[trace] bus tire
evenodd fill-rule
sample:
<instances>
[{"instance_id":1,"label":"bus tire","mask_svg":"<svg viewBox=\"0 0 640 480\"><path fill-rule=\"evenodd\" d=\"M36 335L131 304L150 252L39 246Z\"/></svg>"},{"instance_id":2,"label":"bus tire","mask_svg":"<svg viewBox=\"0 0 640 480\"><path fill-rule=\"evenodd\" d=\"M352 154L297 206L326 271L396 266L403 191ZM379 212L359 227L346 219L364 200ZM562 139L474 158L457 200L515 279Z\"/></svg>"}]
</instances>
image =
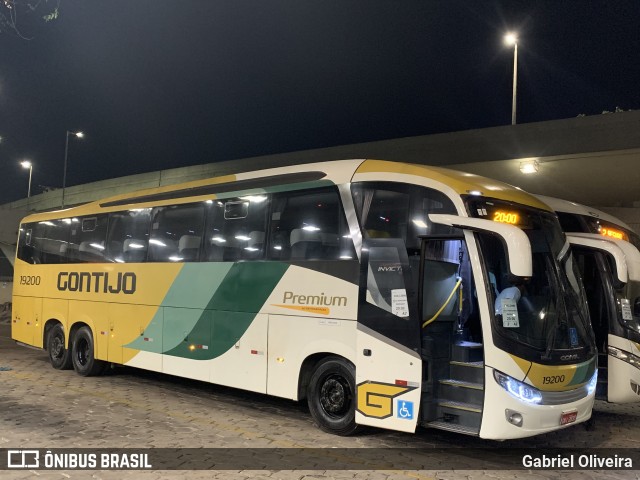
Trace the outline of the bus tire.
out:
<instances>
[{"instance_id":1,"label":"bus tire","mask_svg":"<svg viewBox=\"0 0 640 480\"><path fill-rule=\"evenodd\" d=\"M85 377L98 375L104 372L106 362L95 359L95 353L94 342L92 332L89 327L84 326L77 330L73 337L72 352L72 361L74 370L80 375Z\"/></svg>"},{"instance_id":2,"label":"bus tire","mask_svg":"<svg viewBox=\"0 0 640 480\"><path fill-rule=\"evenodd\" d=\"M46 346L50 362L53 368L60 370L68 370L72 368L72 361L70 349L65 348L65 337L64 330L61 324L58 323L47 333Z\"/></svg>"},{"instance_id":3,"label":"bus tire","mask_svg":"<svg viewBox=\"0 0 640 480\"><path fill-rule=\"evenodd\" d=\"M320 429L326 432L338 435L345 436L353 434L357 428L355 420L355 405L356 401L355 386L355 367L350 362L338 357L330 357L321 361L314 369L307 388L307 400L310 412L314 420Z\"/></svg>"}]
</instances>

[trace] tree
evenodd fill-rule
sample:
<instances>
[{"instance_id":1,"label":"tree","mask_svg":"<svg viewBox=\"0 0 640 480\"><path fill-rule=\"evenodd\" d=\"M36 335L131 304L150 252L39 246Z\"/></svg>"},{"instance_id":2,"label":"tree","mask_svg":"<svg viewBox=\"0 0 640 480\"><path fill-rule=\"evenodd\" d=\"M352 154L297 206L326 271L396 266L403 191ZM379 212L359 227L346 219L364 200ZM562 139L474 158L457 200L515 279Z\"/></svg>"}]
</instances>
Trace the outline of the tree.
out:
<instances>
[{"instance_id":1,"label":"tree","mask_svg":"<svg viewBox=\"0 0 640 480\"><path fill-rule=\"evenodd\" d=\"M59 9L61 0L0 0L0 33L12 34L26 40L32 39L27 31L41 23L46 23L57 19L59 15Z\"/></svg>"}]
</instances>

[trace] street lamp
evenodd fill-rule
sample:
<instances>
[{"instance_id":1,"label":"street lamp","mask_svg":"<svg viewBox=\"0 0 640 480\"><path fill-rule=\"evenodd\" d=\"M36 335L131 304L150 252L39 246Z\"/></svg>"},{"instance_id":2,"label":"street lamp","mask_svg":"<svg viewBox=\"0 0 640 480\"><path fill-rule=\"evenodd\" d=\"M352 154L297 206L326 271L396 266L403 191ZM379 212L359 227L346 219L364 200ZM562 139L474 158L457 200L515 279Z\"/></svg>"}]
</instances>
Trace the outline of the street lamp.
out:
<instances>
[{"instance_id":1,"label":"street lamp","mask_svg":"<svg viewBox=\"0 0 640 480\"><path fill-rule=\"evenodd\" d=\"M513 78L512 103L512 119L511 124L514 125L516 124L516 103L517 81L517 43L518 39L516 34L512 32L508 32L504 38L505 44L514 46Z\"/></svg>"},{"instance_id":2,"label":"street lamp","mask_svg":"<svg viewBox=\"0 0 640 480\"><path fill-rule=\"evenodd\" d=\"M21 166L26 169L29 169L28 193L27 199L28 198L29 200L30 196L31 184L32 174L32 170L33 166L31 162L27 160L25 160L21 162Z\"/></svg>"},{"instance_id":3,"label":"street lamp","mask_svg":"<svg viewBox=\"0 0 640 480\"><path fill-rule=\"evenodd\" d=\"M522 174L533 174L539 172L539 162L535 157L534 159L530 159L520 162L519 168Z\"/></svg>"},{"instance_id":4,"label":"street lamp","mask_svg":"<svg viewBox=\"0 0 640 480\"><path fill-rule=\"evenodd\" d=\"M65 151L64 160L63 181L62 190L62 197L61 208L64 208L65 204L65 194L66 182L67 168L68 150L69 136L72 135L78 138L84 138L84 133L80 131L76 132L72 132L67 130L66 133Z\"/></svg>"}]
</instances>

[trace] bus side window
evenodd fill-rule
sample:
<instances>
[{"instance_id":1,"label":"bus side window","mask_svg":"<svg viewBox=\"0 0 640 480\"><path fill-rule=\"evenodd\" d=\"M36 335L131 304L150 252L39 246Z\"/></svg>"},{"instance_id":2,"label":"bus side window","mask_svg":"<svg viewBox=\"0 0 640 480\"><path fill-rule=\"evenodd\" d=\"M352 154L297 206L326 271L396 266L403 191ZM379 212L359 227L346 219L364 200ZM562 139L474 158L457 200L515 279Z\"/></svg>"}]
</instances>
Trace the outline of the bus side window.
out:
<instances>
[{"instance_id":1,"label":"bus side window","mask_svg":"<svg viewBox=\"0 0 640 480\"><path fill-rule=\"evenodd\" d=\"M38 262L33 245L33 234L34 224L22 224L20 230L17 257L21 260L28 263L33 264Z\"/></svg>"},{"instance_id":2,"label":"bus side window","mask_svg":"<svg viewBox=\"0 0 640 480\"><path fill-rule=\"evenodd\" d=\"M353 184L354 202L359 213L366 237L371 238L393 238L406 239L410 197L409 193L390 190L379 188L375 189L373 185L359 184Z\"/></svg>"},{"instance_id":3,"label":"bus side window","mask_svg":"<svg viewBox=\"0 0 640 480\"><path fill-rule=\"evenodd\" d=\"M68 261L80 263L97 263L105 261L104 256L108 216L103 214L72 219L70 244L73 248L68 249Z\"/></svg>"},{"instance_id":4,"label":"bus side window","mask_svg":"<svg viewBox=\"0 0 640 480\"><path fill-rule=\"evenodd\" d=\"M356 258L352 240L349 235L345 217L336 188L325 188L316 190L281 193L274 200L274 206L272 210L269 259L278 260L327 260L352 259Z\"/></svg>"},{"instance_id":5,"label":"bus side window","mask_svg":"<svg viewBox=\"0 0 640 480\"><path fill-rule=\"evenodd\" d=\"M55 264L66 263L67 259L67 251L69 246L70 226L70 219L64 219L39 222L36 226L32 240L34 248L34 263Z\"/></svg>"},{"instance_id":6,"label":"bus side window","mask_svg":"<svg viewBox=\"0 0 640 480\"><path fill-rule=\"evenodd\" d=\"M420 247L418 237L426 235L454 233L454 228L431 224L427 216L433 213L456 214L456 209L452 201L441 192L428 188L388 182L360 182L352 184L353 198L365 238L375 239L396 238L404 240L408 251L418 251Z\"/></svg>"},{"instance_id":7,"label":"bus side window","mask_svg":"<svg viewBox=\"0 0 640 480\"><path fill-rule=\"evenodd\" d=\"M568 213L560 212L555 212L558 218L563 230L566 232L581 232L586 229L581 225L580 217L577 215Z\"/></svg>"},{"instance_id":8,"label":"bus side window","mask_svg":"<svg viewBox=\"0 0 640 480\"><path fill-rule=\"evenodd\" d=\"M163 207L155 209L149 245L149 256L148 261L155 262L178 262L199 261L204 223L204 207L202 203L175 206Z\"/></svg>"},{"instance_id":9,"label":"bus side window","mask_svg":"<svg viewBox=\"0 0 640 480\"><path fill-rule=\"evenodd\" d=\"M106 250L106 258L110 261L122 263L145 262L148 246L150 223L150 209L147 208L109 214L109 223Z\"/></svg>"},{"instance_id":10,"label":"bus side window","mask_svg":"<svg viewBox=\"0 0 640 480\"><path fill-rule=\"evenodd\" d=\"M205 237L205 247L206 253L205 257L207 261L224 261L224 256L225 245L227 240L223 235L221 231L224 221L224 203L220 201L214 201L208 204Z\"/></svg>"},{"instance_id":11,"label":"bus side window","mask_svg":"<svg viewBox=\"0 0 640 480\"><path fill-rule=\"evenodd\" d=\"M266 215L269 205L269 196L264 194L238 198L215 200L208 204L207 223L205 237L206 261L222 261L259 260L264 258L264 252L266 221Z\"/></svg>"}]
</instances>

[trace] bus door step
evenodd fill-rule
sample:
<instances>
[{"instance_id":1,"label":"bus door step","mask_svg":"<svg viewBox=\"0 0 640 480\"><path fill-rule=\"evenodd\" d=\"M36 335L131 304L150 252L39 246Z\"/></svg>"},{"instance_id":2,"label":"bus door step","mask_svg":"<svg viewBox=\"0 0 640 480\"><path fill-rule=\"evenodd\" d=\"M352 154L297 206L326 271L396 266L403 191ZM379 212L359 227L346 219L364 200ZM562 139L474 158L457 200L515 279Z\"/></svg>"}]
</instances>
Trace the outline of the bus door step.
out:
<instances>
[{"instance_id":1,"label":"bus door step","mask_svg":"<svg viewBox=\"0 0 640 480\"><path fill-rule=\"evenodd\" d=\"M451 356L451 360L462 362L474 362L483 361L483 344L469 341L460 341L452 344Z\"/></svg>"},{"instance_id":2,"label":"bus door step","mask_svg":"<svg viewBox=\"0 0 640 480\"><path fill-rule=\"evenodd\" d=\"M470 435L475 436L479 436L479 429L477 428L467 426L448 422L442 421L433 421L426 424L427 427L439 429L448 431Z\"/></svg>"}]
</instances>

